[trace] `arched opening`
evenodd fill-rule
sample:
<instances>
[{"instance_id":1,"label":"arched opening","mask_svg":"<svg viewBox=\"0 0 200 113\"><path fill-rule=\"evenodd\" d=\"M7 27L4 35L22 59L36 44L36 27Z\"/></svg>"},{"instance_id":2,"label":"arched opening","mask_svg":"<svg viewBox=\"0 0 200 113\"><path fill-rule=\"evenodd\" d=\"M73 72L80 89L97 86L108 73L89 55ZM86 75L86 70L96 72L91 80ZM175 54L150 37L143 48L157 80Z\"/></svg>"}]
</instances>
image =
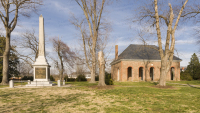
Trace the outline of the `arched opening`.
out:
<instances>
[{"instance_id":1,"label":"arched opening","mask_svg":"<svg viewBox=\"0 0 200 113\"><path fill-rule=\"evenodd\" d=\"M152 82L154 78L154 68L152 66L150 69L150 76Z\"/></svg>"},{"instance_id":2,"label":"arched opening","mask_svg":"<svg viewBox=\"0 0 200 113\"><path fill-rule=\"evenodd\" d=\"M174 67L171 67L171 80L174 80L175 72L175 71Z\"/></svg>"},{"instance_id":3,"label":"arched opening","mask_svg":"<svg viewBox=\"0 0 200 113\"><path fill-rule=\"evenodd\" d=\"M127 81L131 80L132 74L132 67L128 67L128 74Z\"/></svg>"},{"instance_id":4,"label":"arched opening","mask_svg":"<svg viewBox=\"0 0 200 113\"><path fill-rule=\"evenodd\" d=\"M140 67L139 70L139 80L143 80L143 67Z\"/></svg>"},{"instance_id":5,"label":"arched opening","mask_svg":"<svg viewBox=\"0 0 200 113\"><path fill-rule=\"evenodd\" d=\"M119 81L120 77L119 72L119 68L117 74L118 76L117 81Z\"/></svg>"}]
</instances>

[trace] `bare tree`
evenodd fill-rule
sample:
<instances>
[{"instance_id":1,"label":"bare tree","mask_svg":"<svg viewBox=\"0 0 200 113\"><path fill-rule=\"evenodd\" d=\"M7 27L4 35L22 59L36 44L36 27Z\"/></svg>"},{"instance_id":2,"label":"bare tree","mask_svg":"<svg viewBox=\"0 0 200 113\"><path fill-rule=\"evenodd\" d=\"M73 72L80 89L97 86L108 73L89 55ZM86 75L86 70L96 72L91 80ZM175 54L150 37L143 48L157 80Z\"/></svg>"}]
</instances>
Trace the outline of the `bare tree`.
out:
<instances>
[{"instance_id":1,"label":"bare tree","mask_svg":"<svg viewBox=\"0 0 200 113\"><path fill-rule=\"evenodd\" d=\"M73 24L77 27L80 28L81 33L82 37L83 43L84 52L87 65L91 72L91 79L90 83L95 83L96 64L96 45L98 38L100 25L102 17L103 10L105 2L105 0L75 0L77 3L81 8L84 13L86 21L88 25L83 27L82 24L84 21L84 20L79 23L81 24ZM90 60L88 60L86 44L88 44L89 48L88 47L89 51L92 61L90 66L89 61ZM89 33L86 32L88 31Z\"/></svg>"},{"instance_id":2,"label":"bare tree","mask_svg":"<svg viewBox=\"0 0 200 113\"><path fill-rule=\"evenodd\" d=\"M184 22L190 21L194 23L196 24L194 25L198 25L199 21L200 22L199 18L200 20L200 2L197 0L193 0L193 4L186 7L186 10L184 10L182 15L180 16L182 17ZM194 34L196 38L195 40L197 40L196 42L199 46L200 44L200 27L198 26L194 28L195 33ZM199 50L200 52L200 49Z\"/></svg>"},{"instance_id":3,"label":"bare tree","mask_svg":"<svg viewBox=\"0 0 200 113\"><path fill-rule=\"evenodd\" d=\"M20 76L32 76L32 73L31 72L33 68L28 64L25 62L20 62L17 66L17 68L19 72Z\"/></svg>"},{"instance_id":4,"label":"bare tree","mask_svg":"<svg viewBox=\"0 0 200 113\"><path fill-rule=\"evenodd\" d=\"M10 44L11 34L12 32L15 28L16 27L18 18L20 14L24 16L30 17L30 11L37 11L37 5L41 5L41 1L39 0L1 0L1 4L0 18L4 26L6 33L6 46L5 50L3 54L3 77L1 85L2 84L8 84L8 79L7 81L8 75L8 65L10 50Z\"/></svg>"},{"instance_id":5,"label":"bare tree","mask_svg":"<svg viewBox=\"0 0 200 113\"><path fill-rule=\"evenodd\" d=\"M166 86L166 76L170 69L173 59L175 43L175 32L179 22L180 18L185 7L188 1L189 0L185 0L185 1L180 9L180 10L175 9L173 10L171 3L167 4L169 5L169 9L164 9L163 11L163 7L158 7L158 5L165 5L164 1L159 1L159 3L158 4L158 0L154 0L154 2L150 0L151 2L151 4L147 6L142 7L140 10L141 11L139 15L138 14L139 20L140 22L147 21L145 22L150 22L150 23L153 27L156 26L157 37L158 45L159 46L158 49L161 59L161 71L159 85L162 86ZM160 24L162 24L162 22L167 26L167 30L165 46L165 51L163 51L163 47L162 42L163 37L161 35ZM174 10L175 12L175 13L173 12ZM175 19L175 23L174 21Z\"/></svg>"},{"instance_id":6,"label":"bare tree","mask_svg":"<svg viewBox=\"0 0 200 113\"><path fill-rule=\"evenodd\" d=\"M17 43L17 47L20 48L20 51L18 51L16 50L17 55L24 61L32 67L33 62L35 61L38 56L38 44L39 44L37 36L35 36L35 30L33 29L32 31L28 30L24 33L21 35L21 39L24 39L22 40L19 39L15 42ZM30 53L27 54L26 52L26 54L21 51L22 49L25 50L30 50Z\"/></svg>"},{"instance_id":7,"label":"bare tree","mask_svg":"<svg viewBox=\"0 0 200 113\"><path fill-rule=\"evenodd\" d=\"M61 82L63 79L63 75L64 69L68 67L72 67L74 63L74 59L76 58L75 55L75 53L71 51L68 45L66 44L61 40L57 37L53 38L52 41L54 50L57 54L58 59L59 60L55 59L52 58L54 62L55 66L59 71L60 78Z\"/></svg>"},{"instance_id":8,"label":"bare tree","mask_svg":"<svg viewBox=\"0 0 200 113\"><path fill-rule=\"evenodd\" d=\"M76 63L76 74L79 75L84 75L86 71L84 66L83 63Z\"/></svg>"}]
</instances>

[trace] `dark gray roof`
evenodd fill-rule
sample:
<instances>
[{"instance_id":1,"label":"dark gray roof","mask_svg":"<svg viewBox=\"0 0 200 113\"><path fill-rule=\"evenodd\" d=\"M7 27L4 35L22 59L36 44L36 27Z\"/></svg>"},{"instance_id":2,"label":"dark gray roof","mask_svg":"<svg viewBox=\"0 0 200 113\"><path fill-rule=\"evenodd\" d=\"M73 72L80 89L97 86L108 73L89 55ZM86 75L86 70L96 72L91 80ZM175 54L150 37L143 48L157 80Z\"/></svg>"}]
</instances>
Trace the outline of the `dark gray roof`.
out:
<instances>
[{"instance_id":1,"label":"dark gray roof","mask_svg":"<svg viewBox=\"0 0 200 113\"><path fill-rule=\"evenodd\" d=\"M154 45L142 45L130 44L118 57L118 59L138 59L153 60L161 60L158 49L158 47ZM173 60L181 60L181 59L175 56L174 55Z\"/></svg>"}]
</instances>

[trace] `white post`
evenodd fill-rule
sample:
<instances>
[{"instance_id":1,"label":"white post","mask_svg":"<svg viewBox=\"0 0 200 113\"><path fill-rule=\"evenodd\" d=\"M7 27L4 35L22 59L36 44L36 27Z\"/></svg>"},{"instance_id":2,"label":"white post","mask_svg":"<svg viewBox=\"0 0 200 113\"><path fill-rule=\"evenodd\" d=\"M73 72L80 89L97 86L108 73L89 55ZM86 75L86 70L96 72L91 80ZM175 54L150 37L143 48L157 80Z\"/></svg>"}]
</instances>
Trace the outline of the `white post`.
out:
<instances>
[{"instance_id":1,"label":"white post","mask_svg":"<svg viewBox=\"0 0 200 113\"><path fill-rule=\"evenodd\" d=\"M57 82L57 86L60 87L61 86L60 81L59 79Z\"/></svg>"},{"instance_id":2,"label":"white post","mask_svg":"<svg viewBox=\"0 0 200 113\"><path fill-rule=\"evenodd\" d=\"M9 82L9 86L10 88L14 88L14 85L13 80L10 80Z\"/></svg>"},{"instance_id":3,"label":"white post","mask_svg":"<svg viewBox=\"0 0 200 113\"><path fill-rule=\"evenodd\" d=\"M31 82L32 81L28 80L28 84L31 84Z\"/></svg>"},{"instance_id":4,"label":"white post","mask_svg":"<svg viewBox=\"0 0 200 113\"><path fill-rule=\"evenodd\" d=\"M63 87L65 84L65 80L63 80Z\"/></svg>"}]
</instances>

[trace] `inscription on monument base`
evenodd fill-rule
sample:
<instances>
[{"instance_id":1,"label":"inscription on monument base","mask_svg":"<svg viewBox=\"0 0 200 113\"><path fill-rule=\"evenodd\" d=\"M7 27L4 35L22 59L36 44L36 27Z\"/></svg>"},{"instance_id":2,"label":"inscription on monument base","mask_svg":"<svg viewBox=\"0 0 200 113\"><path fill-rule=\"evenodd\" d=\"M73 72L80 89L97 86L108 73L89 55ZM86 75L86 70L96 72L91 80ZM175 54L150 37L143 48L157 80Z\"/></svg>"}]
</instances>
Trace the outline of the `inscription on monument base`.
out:
<instances>
[{"instance_id":1,"label":"inscription on monument base","mask_svg":"<svg viewBox=\"0 0 200 113\"><path fill-rule=\"evenodd\" d=\"M35 79L46 79L46 68L35 68Z\"/></svg>"}]
</instances>

